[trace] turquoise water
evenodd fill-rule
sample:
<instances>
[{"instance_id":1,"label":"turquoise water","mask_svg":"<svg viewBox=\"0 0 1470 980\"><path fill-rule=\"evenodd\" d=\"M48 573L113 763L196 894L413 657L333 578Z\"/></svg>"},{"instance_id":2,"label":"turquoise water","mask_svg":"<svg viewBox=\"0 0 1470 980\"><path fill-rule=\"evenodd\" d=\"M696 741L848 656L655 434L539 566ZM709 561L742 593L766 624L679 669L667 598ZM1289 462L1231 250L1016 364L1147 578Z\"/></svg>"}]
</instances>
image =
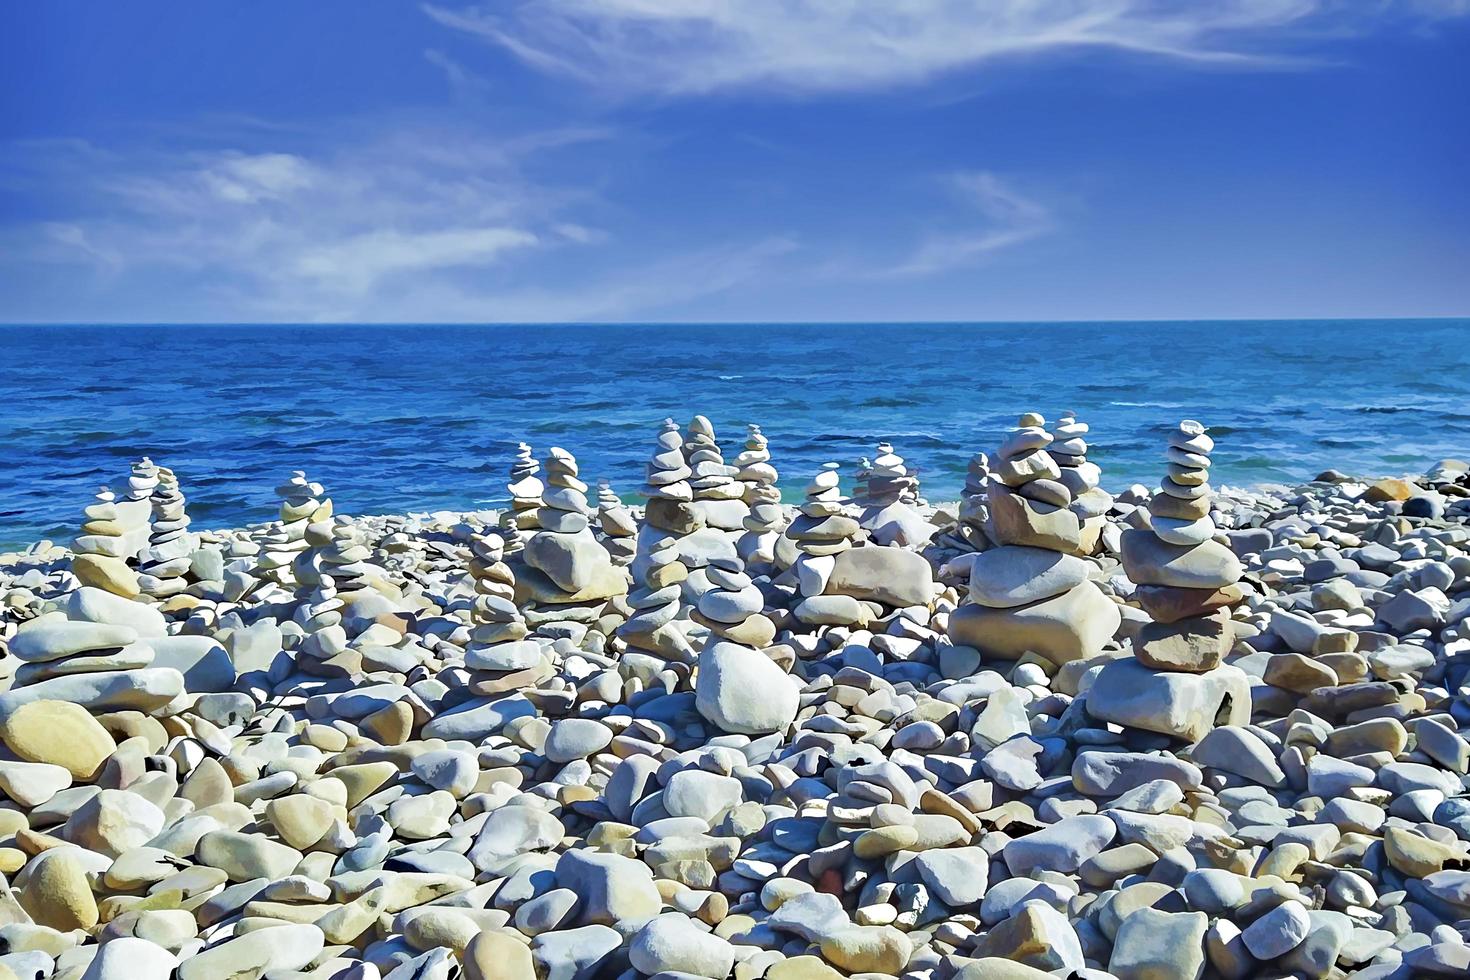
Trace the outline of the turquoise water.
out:
<instances>
[{"instance_id":1,"label":"turquoise water","mask_svg":"<svg viewBox=\"0 0 1470 980\"><path fill-rule=\"evenodd\" d=\"M1110 488L1158 480L1163 431L1186 416L1207 422L1217 442L1217 482L1244 483L1309 478L1328 466L1367 474L1418 472L1442 456L1470 456L1470 320L925 325L595 326L266 326L0 327L0 441L7 458L0 484L0 547L71 536L98 483L124 484L130 460L146 454L176 471L200 526L232 526L274 518L273 487L297 467L325 485L340 511L362 514L492 506L499 501L516 442L563 446L578 455L585 478L608 477L625 497L636 491L661 418L708 414L729 457L736 455L748 420L762 424L789 496L827 459L849 465L886 439L918 470L930 500L956 498L971 453L992 448L1021 411L1074 410L1092 426L1092 454Z\"/></svg>"}]
</instances>

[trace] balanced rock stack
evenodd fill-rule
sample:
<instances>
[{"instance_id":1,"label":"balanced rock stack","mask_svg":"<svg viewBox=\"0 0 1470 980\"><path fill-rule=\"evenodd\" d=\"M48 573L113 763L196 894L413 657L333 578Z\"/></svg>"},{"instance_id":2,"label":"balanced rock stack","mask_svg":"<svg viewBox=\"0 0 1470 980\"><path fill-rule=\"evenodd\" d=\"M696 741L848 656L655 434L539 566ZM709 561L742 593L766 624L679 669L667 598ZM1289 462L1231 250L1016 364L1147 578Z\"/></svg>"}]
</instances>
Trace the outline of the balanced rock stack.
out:
<instances>
[{"instance_id":1,"label":"balanced rock stack","mask_svg":"<svg viewBox=\"0 0 1470 980\"><path fill-rule=\"evenodd\" d=\"M674 420L666 417L657 438L655 451L646 465L645 483L641 491L647 499L644 526L639 529L638 553L643 555L652 543L672 534L681 536L698 527L687 504L694 498L689 481L693 473L684 455L684 441ZM634 577L640 579L639 559L635 557Z\"/></svg>"},{"instance_id":2,"label":"balanced rock stack","mask_svg":"<svg viewBox=\"0 0 1470 980\"><path fill-rule=\"evenodd\" d=\"M129 601L104 591L83 586L69 595L63 611L50 612L22 624L9 644L9 653L21 662L9 690L0 695L0 727L25 706L38 701L64 701L83 706L92 712L131 711L157 715L172 714L185 694L185 675L173 667L157 666L154 644L168 643L164 618L153 606ZM209 638L180 637L186 643L199 642L215 647Z\"/></svg>"},{"instance_id":3,"label":"balanced rock stack","mask_svg":"<svg viewBox=\"0 0 1470 980\"><path fill-rule=\"evenodd\" d=\"M125 561L129 555L115 496L107 486L99 488L93 503L84 510L85 521L78 536L73 543L72 572L83 585L96 587L126 598L137 598L140 593L140 584L136 574Z\"/></svg>"},{"instance_id":4,"label":"balanced rock stack","mask_svg":"<svg viewBox=\"0 0 1470 980\"><path fill-rule=\"evenodd\" d=\"M504 560L506 551L505 540L500 534L486 528L472 537L470 545L472 556L468 564L468 571L473 580L475 593L480 596L495 596L513 601L515 581L514 572Z\"/></svg>"},{"instance_id":5,"label":"balanced rock stack","mask_svg":"<svg viewBox=\"0 0 1470 980\"><path fill-rule=\"evenodd\" d=\"M967 467L966 481L962 490L961 504L958 515L957 535L974 550L983 550L991 545L989 534L989 511L987 490L990 474L989 458L984 452L973 455Z\"/></svg>"},{"instance_id":6,"label":"balanced rock stack","mask_svg":"<svg viewBox=\"0 0 1470 980\"><path fill-rule=\"evenodd\" d=\"M948 624L952 640L1004 659L1018 659L1030 652L1058 665L1094 656L1112 639L1122 620L1118 606L1088 577L1093 565L1078 556L1082 522L1069 507L1073 499L1047 449L1053 440L1040 415L1028 412L1000 449L986 494L991 513L990 534L998 546L975 555L971 568L969 602L953 612Z\"/></svg>"},{"instance_id":7,"label":"balanced rock stack","mask_svg":"<svg viewBox=\"0 0 1470 980\"><path fill-rule=\"evenodd\" d=\"M327 574L319 574L315 583L296 608L293 619L305 634L297 650L296 664L302 671L320 676L349 676L361 670L361 656L349 649L349 640L346 628L342 625L345 603L338 595L334 580Z\"/></svg>"},{"instance_id":8,"label":"balanced rock stack","mask_svg":"<svg viewBox=\"0 0 1470 980\"><path fill-rule=\"evenodd\" d=\"M617 629L617 636L629 649L651 654L667 661L690 663L694 661L694 649L685 630L680 628L682 584L689 576L689 569L680 559L677 537L667 535L653 542L641 537L639 553L633 567L640 585L627 598L633 614Z\"/></svg>"},{"instance_id":9,"label":"balanced rock stack","mask_svg":"<svg viewBox=\"0 0 1470 980\"><path fill-rule=\"evenodd\" d=\"M141 559L139 580L141 592L151 597L163 599L183 591L189 584L186 574L191 566L191 557L196 543L186 531L191 521L185 511L185 498L171 469L160 467L158 471L158 482L152 496L152 521L149 545Z\"/></svg>"},{"instance_id":10,"label":"balanced rock stack","mask_svg":"<svg viewBox=\"0 0 1470 980\"><path fill-rule=\"evenodd\" d=\"M159 468L147 456L132 465L126 494L117 501L118 523L122 527L128 559L137 557L147 548L150 534L150 520L153 508L152 496L160 480Z\"/></svg>"},{"instance_id":11,"label":"balanced rock stack","mask_svg":"<svg viewBox=\"0 0 1470 980\"><path fill-rule=\"evenodd\" d=\"M1200 423L1187 419L1168 435L1168 472L1148 504L1150 527L1124 530L1120 555L1127 577L1137 585L1134 596L1155 621L1144 626L1134 640L1134 658L1109 663L1098 675L1086 697L1091 715L1126 726L1197 742L1215 725L1248 725L1251 714L1251 687L1245 672L1223 662L1235 642L1230 610L1245 598L1238 584L1243 567L1232 550L1215 538L1216 528L1210 516L1211 494L1208 478L1213 442Z\"/></svg>"},{"instance_id":12,"label":"balanced rock stack","mask_svg":"<svg viewBox=\"0 0 1470 980\"><path fill-rule=\"evenodd\" d=\"M1101 474L1098 466L1086 460L1088 425L1078 420L1073 412L1064 412L1051 429L1053 440L1047 450L1059 467L1058 481L1067 487L1073 498L1069 508L1078 516L1081 526L1079 553L1090 554L1095 552L1106 520L1105 516L1113 503L1113 497L1100 487Z\"/></svg>"},{"instance_id":13,"label":"balanced rock stack","mask_svg":"<svg viewBox=\"0 0 1470 980\"><path fill-rule=\"evenodd\" d=\"M529 530L537 527L538 512L541 505L541 497L544 487L537 474L541 469L529 444L523 442L518 444L516 456L511 468L507 491L511 499L511 509L517 527Z\"/></svg>"},{"instance_id":14,"label":"balanced rock stack","mask_svg":"<svg viewBox=\"0 0 1470 980\"><path fill-rule=\"evenodd\" d=\"M507 510L500 515L498 522L499 532L503 542L503 551L505 556L517 555L524 550L526 537L522 532L514 510Z\"/></svg>"},{"instance_id":15,"label":"balanced rock stack","mask_svg":"<svg viewBox=\"0 0 1470 980\"><path fill-rule=\"evenodd\" d=\"M321 548L318 562L321 572L332 577L340 594L351 595L368 586L375 579L381 580L386 574L384 570L371 562L372 551L368 546L364 530L355 523L339 519L331 527L330 538Z\"/></svg>"},{"instance_id":16,"label":"balanced rock stack","mask_svg":"<svg viewBox=\"0 0 1470 980\"><path fill-rule=\"evenodd\" d=\"M799 706L798 688L784 670L761 651L773 641L776 627L762 612L765 603L762 592L747 575L738 559L718 558L705 567L712 588L703 593L691 618L710 629L713 634L699 654L695 682L696 708L705 719L725 732L760 736L783 730L793 722Z\"/></svg>"},{"instance_id":17,"label":"balanced rock stack","mask_svg":"<svg viewBox=\"0 0 1470 980\"><path fill-rule=\"evenodd\" d=\"M746 486L737 478L739 469L726 463L710 422L705 416L697 415L690 422L683 448L687 465L691 471L689 483L692 494L691 508L697 522L703 526L732 532L741 530L750 510L744 500Z\"/></svg>"},{"instance_id":18,"label":"balanced rock stack","mask_svg":"<svg viewBox=\"0 0 1470 980\"><path fill-rule=\"evenodd\" d=\"M774 563L777 542L786 524L786 515L777 486L778 472L771 462L768 441L757 424L750 424L743 450L736 458L737 475L744 485L743 499L750 510L742 523L745 533L737 540L737 555L747 566L767 570Z\"/></svg>"},{"instance_id":19,"label":"balanced rock stack","mask_svg":"<svg viewBox=\"0 0 1470 980\"><path fill-rule=\"evenodd\" d=\"M294 471L289 480L275 489L280 499L279 524L269 527L261 538L257 570L261 576L282 585L294 582L291 567L296 558L309 547L306 537L307 527L314 523L327 520L332 515L332 503L319 483L309 482L304 471Z\"/></svg>"},{"instance_id":20,"label":"balanced rock stack","mask_svg":"<svg viewBox=\"0 0 1470 980\"><path fill-rule=\"evenodd\" d=\"M885 442L877 445L877 454L866 471L865 490L858 498L864 508L859 522L875 543L919 549L925 546L938 530L913 509L918 500L918 478L906 467L904 459L895 453L892 444Z\"/></svg>"},{"instance_id":21,"label":"balanced rock stack","mask_svg":"<svg viewBox=\"0 0 1470 980\"><path fill-rule=\"evenodd\" d=\"M528 639L529 629L516 603L500 596L482 595L476 598L472 611L473 628L465 651L464 666L472 672L469 686L472 693L479 696L494 696L536 685L551 675L552 666L538 641Z\"/></svg>"},{"instance_id":22,"label":"balanced rock stack","mask_svg":"<svg viewBox=\"0 0 1470 980\"><path fill-rule=\"evenodd\" d=\"M865 623L876 615L876 611L850 596L826 593L836 565L836 557L852 548L862 535L858 522L846 514L840 486L839 466L832 461L824 464L806 488L806 497L783 537L794 545L796 554L789 570L794 575L800 600L792 611L798 620L809 625L850 625Z\"/></svg>"},{"instance_id":23,"label":"balanced rock stack","mask_svg":"<svg viewBox=\"0 0 1470 980\"><path fill-rule=\"evenodd\" d=\"M622 566L631 562L636 550L637 521L633 514L613 490L609 482L605 479L598 482L598 523L601 543L608 552L615 564Z\"/></svg>"},{"instance_id":24,"label":"balanced rock stack","mask_svg":"<svg viewBox=\"0 0 1470 980\"><path fill-rule=\"evenodd\" d=\"M563 448L552 447L546 464L547 484L540 496L540 504L531 520L539 530L530 537L521 556L528 571L516 575L518 600L560 604L584 603L606 599L626 592L626 574L613 564L608 553L590 529L590 512L586 495L587 485L578 478L578 467L575 457Z\"/></svg>"}]
</instances>

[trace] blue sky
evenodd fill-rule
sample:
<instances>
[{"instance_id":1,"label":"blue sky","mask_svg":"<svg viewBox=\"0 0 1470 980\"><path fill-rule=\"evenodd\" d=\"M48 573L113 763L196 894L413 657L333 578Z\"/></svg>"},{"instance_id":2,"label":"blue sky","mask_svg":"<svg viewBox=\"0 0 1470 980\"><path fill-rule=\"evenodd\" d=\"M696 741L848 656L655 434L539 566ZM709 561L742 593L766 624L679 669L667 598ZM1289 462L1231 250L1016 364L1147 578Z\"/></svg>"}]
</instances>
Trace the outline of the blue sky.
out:
<instances>
[{"instance_id":1,"label":"blue sky","mask_svg":"<svg viewBox=\"0 0 1470 980\"><path fill-rule=\"evenodd\" d=\"M477 6L360 0L116 3L53 1L0 5L0 321L713 321L1423 316L1470 314L1470 0L602 0L508 0Z\"/></svg>"}]
</instances>

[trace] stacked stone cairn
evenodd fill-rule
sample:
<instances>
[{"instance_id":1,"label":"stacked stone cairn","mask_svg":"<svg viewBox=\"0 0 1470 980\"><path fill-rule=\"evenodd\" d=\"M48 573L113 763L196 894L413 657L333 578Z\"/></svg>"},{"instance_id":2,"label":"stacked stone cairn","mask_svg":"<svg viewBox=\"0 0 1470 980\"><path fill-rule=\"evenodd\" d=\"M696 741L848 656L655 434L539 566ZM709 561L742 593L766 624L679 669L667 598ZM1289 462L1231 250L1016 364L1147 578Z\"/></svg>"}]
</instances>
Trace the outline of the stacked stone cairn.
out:
<instances>
[{"instance_id":1,"label":"stacked stone cairn","mask_svg":"<svg viewBox=\"0 0 1470 980\"><path fill-rule=\"evenodd\" d=\"M152 496L159 482L160 476L159 468L147 456L132 465L127 491L116 503L118 514L117 520L122 529L128 559L138 557L148 546L150 531L150 521L153 509Z\"/></svg>"},{"instance_id":2,"label":"stacked stone cairn","mask_svg":"<svg viewBox=\"0 0 1470 980\"><path fill-rule=\"evenodd\" d=\"M303 633L297 652L297 665L305 672L319 676L344 677L358 673L361 668L361 656L350 648L347 630L343 623L344 600L339 597L335 582L330 575L319 573L314 584L305 592L292 617Z\"/></svg>"},{"instance_id":3,"label":"stacked stone cairn","mask_svg":"<svg viewBox=\"0 0 1470 980\"><path fill-rule=\"evenodd\" d=\"M554 670L540 643L529 637L529 629L521 612L514 602L501 596L482 594L476 598L472 612L473 627L465 651L464 666L472 672L469 686L472 693L479 696L494 696L534 686L547 679Z\"/></svg>"},{"instance_id":4,"label":"stacked stone cairn","mask_svg":"<svg viewBox=\"0 0 1470 980\"><path fill-rule=\"evenodd\" d=\"M257 568L259 577L281 585L295 584L292 563L310 546L305 535L310 524L326 521L332 515L332 504L321 484L309 481L304 471L294 471L289 480L275 489L280 500L279 524L268 527L261 537Z\"/></svg>"},{"instance_id":5,"label":"stacked stone cairn","mask_svg":"<svg viewBox=\"0 0 1470 980\"><path fill-rule=\"evenodd\" d=\"M705 568L711 587L703 593L691 618L712 631L698 658L695 682L696 708L705 719L725 732L749 735L764 735L783 730L794 720L799 706L798 690L787 673L761 650L774 640L775 624L763 614L764 598L737 558L716 558Z\"/></svg>"},{"instance_id":6,"label":"stacked stone cairn","mask_svg":"<svg viewBox=\"0 0 1470 980\"><path fill-rule=\"evenodd\" d=\"M989 534L989 511L987 499L987 485L990 473L989 458L984 452L977 452L970 459L954 525L935 539L936 559L959 557L964 560L954 564L968 579L970 554L990 548L993 544ZM942 573L947 577L950 571L946 570Z\"/></svg>"},{"instance_id":7,"label":"stacked stone cairn","mask_svg":"<svg viewBox=\"0 0 1470 980\"><path fill-rule=\"evenodd\" d=\"M636 551L637 521L632 512L614 491L608 481L604 479L598 482L598 527L600 534L599 540L616 565L624 566L630 563Z\"/></svg>"},{"instance_id":8,"label":"stacked stone cairn","mask_svg":"<svg viewBox=\"0 0 1470 980\"><path fill-rule=\"evenodd\" d=\"M494 596L513 601L515 592L515 579L513 569L504 561L506 552L505 541L501 534L487 528L473 535L470 542L471 558L468 564L468 572L474 583L474 590L477 596Z\"/></svg>"},{"instance_id":9,"label":"stacked stone cairn","mask_svg":"<svg viewBox=\"0 0 1470 980\"><path fill-rule=\"evenodd\" d=\"M73 543L72 572L83 585L96 587L126 598L137 598L140 594L140 584L136 574L125 561L129 554L123 526L119 520L119 511L115 496L107 486L99 488L92 504L85 508L81 532Z\"/></svg>"},{"instance_id":10,"label":"stacked stone cairn","mask_svg":"<svg viewBox=\"0 0 1470 980\"><path fill-rule=\"evenodd\" d=\"M864 492L854 496L862 507L860 526L869 532L870 539L878 544L920 549L927 545L937 530L914 509L918 501L918 477L906 467L904 459L896 453L889 442L878 444L875 458L866 469L866 480L859 480Z\"/></svg>"},{"instance_id":11,"label":"stacked stone cairn","mask_svg":"<svg viewBox=\"0 0 1470 980\"><path fill-rule=\"evenodd\" d=\"M827 593L838 555L852 548L863 534L857 520L847 514L840 486L839 464L829 462L824 464L805 490L805 499L798 509L798 514L785 531L785 536L794 546L796 556L790 570L796 581L799 600L792 613L799 621L808 625L863 625L880 613L875 608L867 606L850 596Z\"/></svg>"},{"instance_id":12,"label":"stacked stone cairn","mask_svg":"<svg viewBox=\"0 0 1470 980\"><path fill-rule=\"evenodd\" d=\"M1027 413L999 450L987 492L992 537L997 546L976 555L971 566L969 601L950 616L949 633L953 641L1005 660L1018 660L1032 653L1054 667L1095 656L1114 636L1122 619L1118 606L1090 579L1091 563L1081 558L1081 520L1071 508L1072 493L1060 478L1060 467L1047 450L1054 440L1040 415Z\"/></svg>"},{"instance_id":13,"label":"stacked stone cairn","mask_svg":"<svg viewBox=\"0 0 1470 980\"><path fill-rule=\"evenodd\" d=\"M190 583L187 575L191 566L191 557L197 542L187 531L190 521L185 509L185 499L175 475L171 469L159 467L158 482L153 492L151 536L140 563L139 582L142 593L156 599L164 599L182 592Z\"/></svg>"},{"instance_id":14,"label":"stacked stone cairn","mask_svg":"<svg viewBox=\"0 0 1470 980\"><path fill-rule=\"evenodd\" d=\"M632 614L617 630L617 637L631 650L654 655L661 660L687 664L694 661L694 646L690 641L687 629L688 620L680 620L682 585L689 575L689 569L680 559L677 536L667 535L649 543L645 537L640 535L640 550L633 567L639 586L627 597Z\"/></svg>"},{"instance_id":15,"label":"stacked stone cairn","mask_svg":"<svg viewBox=\"0 0 1470 980\"><path fill-rule=\"evenodd\" d=\"M1217 725L1247 725L1251 715L1251 685L1244 671L1223 662L1234 643L1231 609L1245 599L1239 583L1243 567L1232 549L1216 538L1208 479L1213 442L1200 423L1187 419L1168 435L1168 472L1148 504L1149 527L1128 529L1122 533L1122 564L1129 579L1137 585L1134 596L1154 621L1143 626L1133 641L1134 657L1110 663L1101 670L1087 696L1088 713L1105 721L1196 742Z\"/></svg>"},{"instance_id":16,"label":"stacked stone cairn","mask_svg":"<svg viewBox=\"0 0 1470 980\"><path fill-rule=\"evenodd\" d=\"M586 495L588 486L578 478L578 464L573 454L553 446L546 462L547 484L540 496L540 504L531 519L539 530L530 536L520 557L525 567L516 573L517 600L558 605L595 603L626 592L626 573L614 566L608 553L590 529L591 513Z\"/></svg>"},{"instance_id":17,"label":"stacked stone cairn","mask_svg":"<svg viewBox=\"0 0 1470 980\"><path fill-rule=\"evenodd\" d=\"M687 463L691 470L690 486L692 494L691 508L698 522L705 527L733 533L741 531L749 510L744 498L747 486L738 479L739 468L726 463L709 419L697 414L689 424L683 449Z\"/></svg>"},{"instance_id":18,"label":"stacked stone cairn","mask_svg":"<svg viewBox=\"0 0 1470 980\"><path fill-rule=\"evenodd\" d=\"M1101 477L1100 467L1086 459L1088 425L1078 420L1073 412L1064 412L1051 428L1053 440L1047 450L1059 467L1058 479L1072 495L1071 509L1081 521L1080 554L1095 554L1113 498L1099 486Z\"/></svg>"},{"instance_id":19,"label":"stacked stone cairn","mask_svg":"<svg viewBox=\"0 0 1470 980\"><path fill-rule=\"evenodd\" d=\"M749 569L767 573L773 570L777 542L788 521L777 484L778 472L772 463L767 440L758 424L749 424L743 450L736 458L737 475L744 485L742 497L750 512L742 521L744 532L736 542L737 554Z\"/></svg>"},{"instance_id":20,"label":"stacked stone cairn","mask_svg":"<svg viewBox=\"0 0 1470 980\"><path fill-rule=\"evenodd\" d=\"M524 530L535 529L544 485L537 475L541 469L529 444L523 442L518 444L516 456L512 465L507 489L511 502L511 509L517 526Z\"/></svg>"},{"instance_id":21,"label":"stacked stone cairn","mask_svg":"<svg viewBox=\"0 0 1470 980\"><path fill-rule=\"evenodd\" d=\"M355 522L338 518L330 530L330 538L320 548L318 566L322 573L330 575L336 583L339 594L351 596L365 588L370 580L384 578L385 571L371 562L372 552L363 529Z\"/></svg>"},{"instance_id":22,"label":"stacked stone cairn","mask_svg":"<svg viewBox=\"0 0 1470 980\"><path fill-rule=\"evenodd\" d=\"M67 701L93 711L132 711L161 715L173 713L185 692L184 673L172 666L157 666L154 644L167 643L165 618L153 606L130 601L103 590L83 586L69 595L63 609L46 613L21 625L9 645L9 653L20 662L8 691L0 695L0 727L16 712L35 701ZM209 638L190 637L182 639L214 645Z\"/></svg>"}]
</instances>

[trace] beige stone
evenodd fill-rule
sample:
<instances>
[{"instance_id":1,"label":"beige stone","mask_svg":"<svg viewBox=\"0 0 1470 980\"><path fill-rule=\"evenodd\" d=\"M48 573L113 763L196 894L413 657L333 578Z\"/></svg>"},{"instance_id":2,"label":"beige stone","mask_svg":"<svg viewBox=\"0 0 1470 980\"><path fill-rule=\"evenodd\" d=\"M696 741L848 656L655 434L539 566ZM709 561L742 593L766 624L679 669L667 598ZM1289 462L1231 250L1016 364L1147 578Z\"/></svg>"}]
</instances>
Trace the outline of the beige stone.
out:
<instances>
[{"instance_id":1,"label":"beige stone","mask_svg":"<svg viewBox=\"0 0 1470 980\"><path fill-rule=\"evenodd\" d=\"M81 706L70 702L51 700L38 700L20 706L0 724L0 738L12 752L26 761L47 763L65 767L77 780L90 781L116 748L112 736Z\"/></svg>"}]
</instances>

